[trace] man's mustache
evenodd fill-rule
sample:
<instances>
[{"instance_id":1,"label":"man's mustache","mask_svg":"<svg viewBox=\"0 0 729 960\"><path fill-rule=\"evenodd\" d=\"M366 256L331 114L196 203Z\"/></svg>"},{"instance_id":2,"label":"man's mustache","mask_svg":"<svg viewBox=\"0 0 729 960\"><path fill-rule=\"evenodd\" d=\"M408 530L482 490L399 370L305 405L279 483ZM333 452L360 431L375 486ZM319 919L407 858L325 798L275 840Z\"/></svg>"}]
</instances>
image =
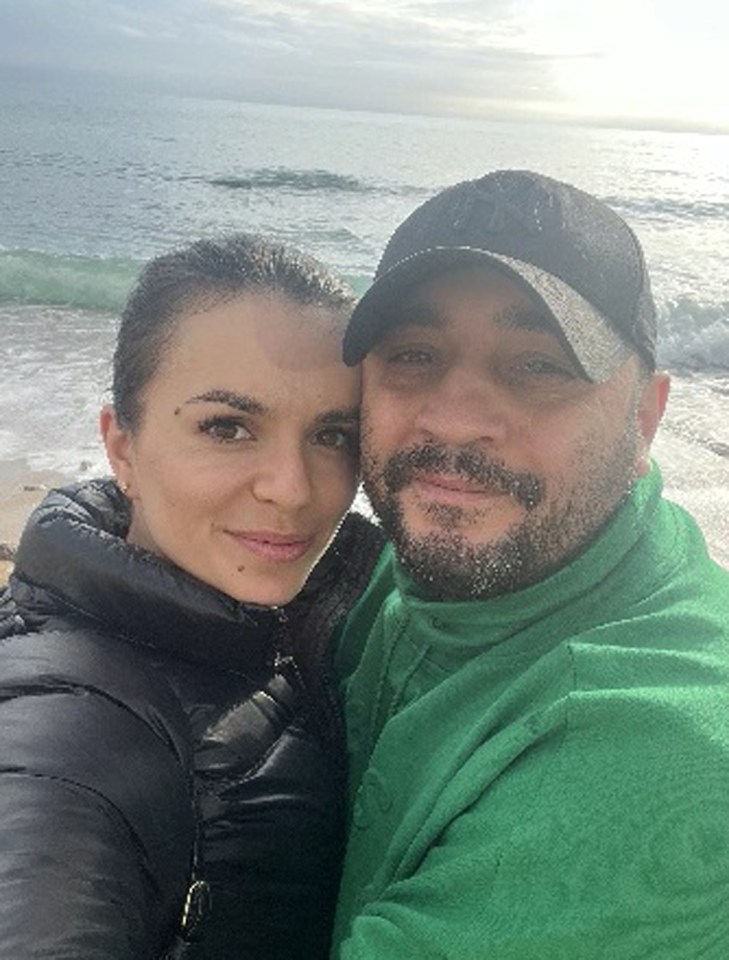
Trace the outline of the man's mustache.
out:
<instances>
[{"instance_id":1,"label":"man's mustache","mask_svg":"<svg viewBox=\"0 0 729 960\"><path fill-rule=\"evenodd\" d=\"M420 473L454 475L488 489L512 496L528 510L534 509L544 498L544 483L535 474L513 471L497 461L492 460L479 451L465 449L453 451L439 444L427 444L399 452L387 461L383 474L384 483L391 493L396 493L405 487Z\"/></svg>"}]
</instances>

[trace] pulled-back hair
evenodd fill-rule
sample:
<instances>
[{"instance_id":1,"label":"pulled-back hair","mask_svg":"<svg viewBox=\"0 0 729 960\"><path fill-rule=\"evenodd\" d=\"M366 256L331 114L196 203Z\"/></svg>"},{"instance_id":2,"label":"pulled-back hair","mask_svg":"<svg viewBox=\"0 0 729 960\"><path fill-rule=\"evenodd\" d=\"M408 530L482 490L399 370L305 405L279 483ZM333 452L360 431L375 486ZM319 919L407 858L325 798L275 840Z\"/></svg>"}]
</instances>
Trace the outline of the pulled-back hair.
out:
<instances>
[{"instance_id":1,"label":"pulled-back hair","mask_svg":"<svg viewBox=\"0 0 729 960\"><path fill-rule=\"evenodd\" d=\"M348 286L316 259L290 247L251 234L234 234L216 238L199 240L187 246L154 258L144 267L122 313L113 362L113 399L117 420L121 427L133 430L139 425L142 413L142 392L154 376L183 313L208 307L246 293L277 293L304 307L320 307L341 317L344 324L354 302L354 295Z\"/></svg>"}]
</instances>

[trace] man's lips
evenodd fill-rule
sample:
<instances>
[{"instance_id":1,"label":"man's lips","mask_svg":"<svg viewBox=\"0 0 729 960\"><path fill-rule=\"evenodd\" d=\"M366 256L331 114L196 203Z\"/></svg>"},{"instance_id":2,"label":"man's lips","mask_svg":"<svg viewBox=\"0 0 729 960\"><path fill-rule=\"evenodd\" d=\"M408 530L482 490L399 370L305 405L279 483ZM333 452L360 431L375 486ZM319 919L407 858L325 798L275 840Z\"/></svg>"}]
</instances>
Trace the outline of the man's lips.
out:
<instances>
[{"instance_id":1,"label":"man's lips","mask_svg":"<svg viewBox=\"0 0 729 960\"><path fill-rule=\"evenodd\" d=\"M506 496L513 499L529 512L537 507L544 497L544 483L536 474L510 469L506 465L487 456L481 450L465 448L453 450L434 443L397 452L385 462L382 476L386 488L392 496L407 488L420 488L422 498L453 505L474 506Z\"/></svg>"},{"instance_id":2,"label":"man's lips","mask_svg":"<svg viewBox=\"0 0 729 960\"><path fill-rule=\"evenodd\" d=\"M297 560L304 556L311 548L314 538L293 534L283 534L270 531L242 531L225 529L225 533L241 546L251 553L263 559L278 562L289 562Z\"/></svg>"},{"instance_id":3,"label":"man's lips","mask_svg":"<svg viewBox=\"0 0 729 960\"><path fill-rule=\"evenodd\" d=\"M502 497L507 495L503 490L479 483L474 482L457 475L438 474L416 474L412 479L410 485L416 493L427 499L436 499L462 503L474 503L496 497Z\"/></svg>"}]
</instances>

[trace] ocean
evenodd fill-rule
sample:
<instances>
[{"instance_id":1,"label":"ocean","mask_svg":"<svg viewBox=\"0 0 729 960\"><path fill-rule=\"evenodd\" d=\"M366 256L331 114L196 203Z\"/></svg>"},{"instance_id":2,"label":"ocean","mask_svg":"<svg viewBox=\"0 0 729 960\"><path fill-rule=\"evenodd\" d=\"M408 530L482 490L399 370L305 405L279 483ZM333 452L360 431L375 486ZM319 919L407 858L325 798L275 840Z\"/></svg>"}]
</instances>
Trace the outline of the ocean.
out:
<instances>
[{"instance_id":1,"label":"ocean","mask_svg":"<svg viewBox=\"0 0 729 960\"><path fill-rule=\"evenodd\" d=\"M6 79L0 87L0 480L3 466L79 477L107 470L97 434L98 407L107 399L116 315L141 264L150 256L197 237L235 230L261 232L314 253L346 275L358 291L365 290L389 233L406 214L440 187L502 167L531 168L574 183L604 199L626 218L644 242L660 316L660 364L673 373L672 399L654 448L669 494L698 516L715 557L729 567L729 136L624 130L358 113L173 97L89 86Z\"/></svg>"}]
</instances>

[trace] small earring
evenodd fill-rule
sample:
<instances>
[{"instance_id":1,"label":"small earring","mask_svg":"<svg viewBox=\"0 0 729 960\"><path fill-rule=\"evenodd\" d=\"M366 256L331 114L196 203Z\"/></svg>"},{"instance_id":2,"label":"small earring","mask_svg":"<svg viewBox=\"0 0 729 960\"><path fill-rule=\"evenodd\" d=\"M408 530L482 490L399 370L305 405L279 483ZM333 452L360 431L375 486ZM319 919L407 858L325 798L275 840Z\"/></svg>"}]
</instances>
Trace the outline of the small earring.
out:
<instances>
[{"instance_id":1,"label":"small earring","mask_svg":"<svg viewBox=\"0 0 729 960\"><path fill-rule=\"evenodd\" d=\"M129 490L129 483L125 481L117 481L117 484L122 493L126 496Z\"/></svg>"}]
</instances>

